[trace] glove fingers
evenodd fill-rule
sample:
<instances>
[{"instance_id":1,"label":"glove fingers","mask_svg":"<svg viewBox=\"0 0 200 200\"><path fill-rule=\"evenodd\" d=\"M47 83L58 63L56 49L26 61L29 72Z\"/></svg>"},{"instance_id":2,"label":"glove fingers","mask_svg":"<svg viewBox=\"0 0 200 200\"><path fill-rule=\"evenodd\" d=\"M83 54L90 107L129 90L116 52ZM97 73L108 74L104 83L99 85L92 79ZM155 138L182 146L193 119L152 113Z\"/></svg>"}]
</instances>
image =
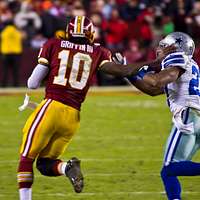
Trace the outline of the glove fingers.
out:
<instances>
[{"instance_id":1,"label":"glove fingers","mask_svg":"<svg viewBox=\"0 0 200 200\"><path fill-rule=\"evenodd\" d=\"M121 53L116 53L117 60L118 59L121 63L123 60L123 55L122 57Z\"/></svg>"},{"instance_id":2,"label":"glove fingers","mask_svg":"<svg viewBox=\"0 0 200 200\"><path fill-rule=\"evenodd\" d=\"M118 64L126 64L126 58L124 57L123 56L121 53L117 52L117 54L116 52L112 58L113 61Z\"/></svg>"}]
</instances>

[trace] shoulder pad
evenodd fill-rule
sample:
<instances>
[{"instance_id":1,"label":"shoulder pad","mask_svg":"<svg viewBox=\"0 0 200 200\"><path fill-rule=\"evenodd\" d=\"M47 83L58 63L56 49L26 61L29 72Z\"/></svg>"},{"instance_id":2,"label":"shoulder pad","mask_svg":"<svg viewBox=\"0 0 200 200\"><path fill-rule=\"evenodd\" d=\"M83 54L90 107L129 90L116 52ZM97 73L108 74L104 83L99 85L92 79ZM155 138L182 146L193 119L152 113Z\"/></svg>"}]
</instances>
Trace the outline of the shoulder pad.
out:
<instances>
[{"instance_id":1,"label":"shoulder pad","mask_svg":"<svg viewBox=\"0 0 200 200\"><path fill-rule=\"evenodd\" d=\"M176 66L186 70L187 66L188 63L190 59L189 60L189 56L188 56L183 52L175 52L177 53L172 53L166 56L164 60L162 61L161 66L162 64L162 69L168 68L169 67Z\"/></svg>"}]
</instances>

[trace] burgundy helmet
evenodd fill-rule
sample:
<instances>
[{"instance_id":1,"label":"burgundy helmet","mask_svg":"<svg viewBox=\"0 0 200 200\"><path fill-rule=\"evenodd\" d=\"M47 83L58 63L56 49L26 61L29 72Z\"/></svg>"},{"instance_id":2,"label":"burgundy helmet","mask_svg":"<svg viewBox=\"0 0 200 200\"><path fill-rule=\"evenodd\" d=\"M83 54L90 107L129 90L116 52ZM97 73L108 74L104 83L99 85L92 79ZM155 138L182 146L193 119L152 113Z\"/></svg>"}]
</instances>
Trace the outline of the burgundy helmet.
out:
<instances>
[{"instance_id":1,"label":"burgundy helmet","mask_svg":"<svg viewBox=\"0 0 200 200\"><path fill-rule=\"evenodd\" d=\"M94 33L95 33L92 21L88 18L85 16L74 16L70 21L66 29L66 33L67 39L70 39L71 37L86 38L88 39L90 43L93 43L94 39Z\"/></svg>"}]
</instances>

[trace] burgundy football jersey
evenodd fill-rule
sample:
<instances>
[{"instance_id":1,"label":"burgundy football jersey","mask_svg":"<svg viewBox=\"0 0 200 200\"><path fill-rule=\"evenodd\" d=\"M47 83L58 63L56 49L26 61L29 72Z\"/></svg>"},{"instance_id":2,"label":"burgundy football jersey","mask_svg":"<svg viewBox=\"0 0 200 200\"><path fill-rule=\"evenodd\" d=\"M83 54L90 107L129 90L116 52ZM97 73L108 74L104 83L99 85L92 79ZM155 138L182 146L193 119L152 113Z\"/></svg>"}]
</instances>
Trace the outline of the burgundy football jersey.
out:
<instances>
[{"instance_id":1,"label":"burgundy football jersey","mask_svg":"<svg viewBox=\"0 0 200 200\"><path fill-rule=\"evenodd\" d=\"M66 40L56 39L54 38L47 41L43 46L40 51L38 58L38 63L49 66L49 74L47 75L46 90L46 97L63 103L73 107L80 110L81 104L84 100L90 85L93 76L97 70L103 63L111 61L111 52L104 48L99 45L93 44L94 45L84 44L77 44L70 42Z\"/></svg>"}]
</instances>

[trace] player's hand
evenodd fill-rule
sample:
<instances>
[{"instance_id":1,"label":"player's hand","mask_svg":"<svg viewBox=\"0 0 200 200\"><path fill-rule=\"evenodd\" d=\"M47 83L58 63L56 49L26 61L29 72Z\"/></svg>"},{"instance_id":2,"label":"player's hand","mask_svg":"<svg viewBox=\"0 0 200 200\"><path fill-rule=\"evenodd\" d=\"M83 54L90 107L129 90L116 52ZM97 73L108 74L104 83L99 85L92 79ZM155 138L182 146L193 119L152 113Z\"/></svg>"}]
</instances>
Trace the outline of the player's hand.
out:
<instances>
[{"instance_id":1,"label":"player's hand","mask_svg":"<svg viewBox=\"0 0 200 200\"><path fill-rule=\"evenodd\" d=\"M18 109L19 111L23 111L27 108L29 108L33 110L38 106L38 103L31 101L30 100L30 96L27 94L25 94L25 96L24 100L23 105L19 106Z\"/></svg>"},{"instance_id":2,"label":"player's hand","mask_svg":"<svg viewBox=\"0 0 200 200\"><path fill-rule=\"evenodd\" d=\"M121 54L121 53L118 52L116 53L112 56L113 63L114 61L117 65L118 64L126 65L127 63L126 57Z\"/></svg>"},{"instance_id":3,"label":"player's hand","mask_svg":"<svg viewBox=\"0 0 200 200\"><path fill-rule=\"evenodd\" d=\"M18 107L19 111L22 111L26 109L29 103L30 98L31 97L27 95L29 94L25 94L25 96L24 100L23 105L22 105Z\"/></svg>"}]
</instances>

